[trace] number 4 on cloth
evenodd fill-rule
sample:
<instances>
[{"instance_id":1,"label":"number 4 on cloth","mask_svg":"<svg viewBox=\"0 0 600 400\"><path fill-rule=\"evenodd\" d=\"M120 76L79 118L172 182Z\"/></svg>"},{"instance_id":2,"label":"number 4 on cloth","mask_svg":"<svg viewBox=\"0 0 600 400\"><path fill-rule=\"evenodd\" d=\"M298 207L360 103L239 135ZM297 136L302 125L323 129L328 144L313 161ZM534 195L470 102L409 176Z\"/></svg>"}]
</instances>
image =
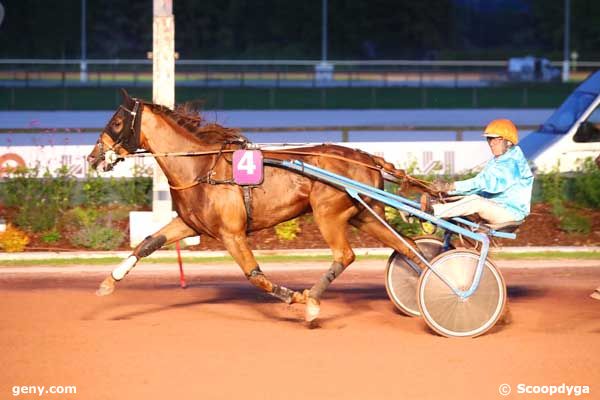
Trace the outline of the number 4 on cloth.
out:
<instances>
[{"instance_id":1,"label":"number 4 on cloth","mask_svg":"<svg viewBox=\"0 0 600 400\"><path fill-rule=\"evenodd\" d=\"M235 183L239 185L257 185L262 183L263 179L263 160L262 153L258 150L238 150L233 153L233 174Z\"/></svg>"}]
</instances>

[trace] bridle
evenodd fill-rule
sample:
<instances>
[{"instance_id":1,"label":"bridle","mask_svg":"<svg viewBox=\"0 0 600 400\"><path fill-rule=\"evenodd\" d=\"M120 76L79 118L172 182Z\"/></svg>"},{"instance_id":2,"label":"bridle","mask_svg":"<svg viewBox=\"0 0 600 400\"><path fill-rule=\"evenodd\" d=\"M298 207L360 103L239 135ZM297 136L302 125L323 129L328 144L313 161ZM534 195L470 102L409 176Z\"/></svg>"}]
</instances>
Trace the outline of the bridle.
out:
<instances>
[{"instance_id":1,"label":"bridle","mask_svg":"<svg viewBox=\"0 0 600 400\"><path fill-rule=\"evenodd\" d=\"M118 108L124 110L128 115L124 122L124 128L117 134L109 127L104 130L111 138L115 144L105 149L105 145L101 139L98 140L97 145L100 154L98 159L106 161L110 166L123 157L118 155L117 149L121 148L125 149L128 153L135 153L140 146L140 129L143 104L140 100L133 98L134 104L132 110L120 104ZM118 110L111 120L113 119L118 112Z\"/></svg>"}]
</instances>

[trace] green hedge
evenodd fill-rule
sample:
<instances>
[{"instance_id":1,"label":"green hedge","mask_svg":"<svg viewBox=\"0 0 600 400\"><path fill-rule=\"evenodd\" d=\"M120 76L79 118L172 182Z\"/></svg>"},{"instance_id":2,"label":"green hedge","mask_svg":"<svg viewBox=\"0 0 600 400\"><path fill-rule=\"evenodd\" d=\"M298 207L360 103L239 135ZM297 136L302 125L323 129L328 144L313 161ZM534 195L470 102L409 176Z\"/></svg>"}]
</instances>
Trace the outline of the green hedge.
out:
<instances>
[{"instance_id":1,"label":"green hedge","mask_svg":"<svg viewBox=\"0 0 600 400\"><path fill-rule=\"evenodd\" d=\"M140 207L148 207L151 203L152 178L141 176L130 178L101 178L93 175L83 180L78 180L64 167L53 172L37 168L18 168L0 183L0 200L3 206L17 210L13 222L17 225L30 231L37 232L49 231L55 228L61 216L68 210L78 206L93 207L105 206L111 204L119 204Z\"/></svg>"},{"instance_id":2,"label":"green hedge","mask_svg":"<svg viewBox=\"0 0 600 400\"><path fill-rule=\"evenodd\" d=\"M149 207L151 203L152 178L145 176L138 176L134 178L104 178L94 175L79 181L65 167L53 172L36 168L15 170L0 182L0 200L2 206L11 210L10 222L27 231L40 233L43 241L49 243L59 241L61 233L67 232L70 241L79 246L100 249L117 248L124 239L115 222L127 220L129 210ZM559 219L562 229L569 232L589 233L592 223L578 213L578 208L600 209L600 171L590 159L584 162L580 171L574 174L565 175L555 172L535 177L533 202L542 201L551 205L554 213ZM405 232L419 234L420 226L410 222L404 222L396 210L387 208L386 214L391 223ZM298 227L291 222L278 228L278 236L286 238L295 236ZM448 180L464 179L472 175L444 177ZM436 177L432 175L420 177L431 182ZM395 193L397 189L391 185L386 189Z\"/></svg>"},{"instance_id":3,"label":"green hedge","mask_svg":"<svg viewBox=\"0 0 600 400\"><path fill-rule=\"evenodd\" d=\"M205 109L359 109L446 108L555 108L573 91L575 84L552 84L528 84L495 86L476 88L451 88L429 87L418 88L402 87L359 87L325 88L264 88L242 87L232 88L176 87L176 102L201 101ZM58 87L56 88L7 88L0 91L0 110L85 110L114 109L121 103L117 88L111 87ZM126 89L134 96L149 100L152 98L151 87L130 87Z\"/></svg>"}]
</instances>

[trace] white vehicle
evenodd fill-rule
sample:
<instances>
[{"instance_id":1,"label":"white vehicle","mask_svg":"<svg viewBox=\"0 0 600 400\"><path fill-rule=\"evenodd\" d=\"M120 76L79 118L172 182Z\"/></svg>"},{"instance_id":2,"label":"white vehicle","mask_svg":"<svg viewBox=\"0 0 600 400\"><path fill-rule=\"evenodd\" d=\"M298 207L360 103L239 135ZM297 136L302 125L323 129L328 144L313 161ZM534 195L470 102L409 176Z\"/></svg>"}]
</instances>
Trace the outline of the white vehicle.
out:
<instances>
[{"instance_id":1,"label":"white vehicle","mask_svg":"<svg viewBox=\"0 0 600 400\"><path fill-rule=\"evenodd\" d=\"M561 73L560 69L551 64L549 59L530 56L525 57L509 59L508 66L508 75L511 80L526 81L560 81Z\"/></svg>"},{"instance_id":2,"label":"white vehicle","mask_svg":"<svg viewBox=\"0 0 600 400\"><path fill-rule=\"evenodd\" d=\"M519 144L534 170L541 171L549 171L558 166L561 172L575 171L584 159L589 157L596 158L600 153L600 70L591 75L580 85L576 89L552 115L549 119L536 130L525 137Z\"/></svg>"}]
</instances>

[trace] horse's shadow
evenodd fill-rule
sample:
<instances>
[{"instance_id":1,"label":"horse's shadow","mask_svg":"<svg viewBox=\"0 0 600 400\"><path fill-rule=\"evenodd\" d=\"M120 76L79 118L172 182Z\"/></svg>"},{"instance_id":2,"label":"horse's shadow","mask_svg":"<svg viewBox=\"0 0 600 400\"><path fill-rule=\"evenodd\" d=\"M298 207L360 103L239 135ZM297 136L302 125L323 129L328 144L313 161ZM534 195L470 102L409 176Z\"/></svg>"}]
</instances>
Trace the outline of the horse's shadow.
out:
<instances>
[{"instance_id":1,"label":"horse's shadow","mask_svg":"<svg viewBox=\"0 0 600 400\"><path fill-rule=\"evenodd\" d=\"M547 290L539 287L535 287L524 285L507 285L507 294L509 300L514 299L527 299L543 297L546 294Z\"/></svg>"},{"instance_id":2,"label":"horse's shadow","mask_svg":"<svg viewBox=\"0 0 600 400\"><path fill-rule=\"evenodd\" d=\"M121 288L114 294L115 298L108 303L103 302L82 316L82 320L91 320L99 318L115 321L129 320L165 312L207 305L234 304L247 310L243 312L232 314L228 309L217 310L206 308L202 309L201 313L219 315L220 317L253 321L266 319L276 321L296 324L304 319L304 305L287 306L269 295L258 291L252 286L245 287L242 283L238 285L208 285L191 282L185 292L196 290L210 289L214 294L198 293L192 300L151 305L146 302L127 296L127 287ZM335 302L344 304L345 310L341 312L337 309L334 315L329 314L320 318L318 324L310 327L322 327L335 321L369 311L372 307L369 302L387 300L385 289L379 285L372 285L364 287L356 288L352 287L330 288L322 300L323 307L327 307L327 303ZM152 290L160 292L170 290L177 290L177 286L170 284L153 285ZM252 317L253 312L259 313L261 317ZM123 311L123 307L130 310Z\"/></svg>"},{"instance_id":3,"label":"horse's shadow","mask_svg":"<svg viewBox=\"0 0 600 400\"><path fill-rule=\"evenodd\" d=\"M252 288L245 288L231 285L223 286L211 286L199 284L188 283L186 290L185 297L189 298L189 292L197 290L199 286L207 286L203 289L209 288L213 292L217 293L209 297L206 293L200 293L191 300L175 302L165 301L161 295L160 300L149 295L149 300L161 303L159 304L149 305L147 301L140 301L138 296L133 298L127 294L129 287L120 288L111 297L111 302L103 302L81 317L85 320L100 318L107 314L106 319L115 321L136 319L136 318L174 310L191 308L203 305L236 304L271 303L276 301L268 297L259 299L260 293L250 293ZM170 284L153 285L151 291L159 293L174 290L180 290L176 285ZM124 308L134 308L133 310L119 311Z\"/></svg>"}]
</instances>

